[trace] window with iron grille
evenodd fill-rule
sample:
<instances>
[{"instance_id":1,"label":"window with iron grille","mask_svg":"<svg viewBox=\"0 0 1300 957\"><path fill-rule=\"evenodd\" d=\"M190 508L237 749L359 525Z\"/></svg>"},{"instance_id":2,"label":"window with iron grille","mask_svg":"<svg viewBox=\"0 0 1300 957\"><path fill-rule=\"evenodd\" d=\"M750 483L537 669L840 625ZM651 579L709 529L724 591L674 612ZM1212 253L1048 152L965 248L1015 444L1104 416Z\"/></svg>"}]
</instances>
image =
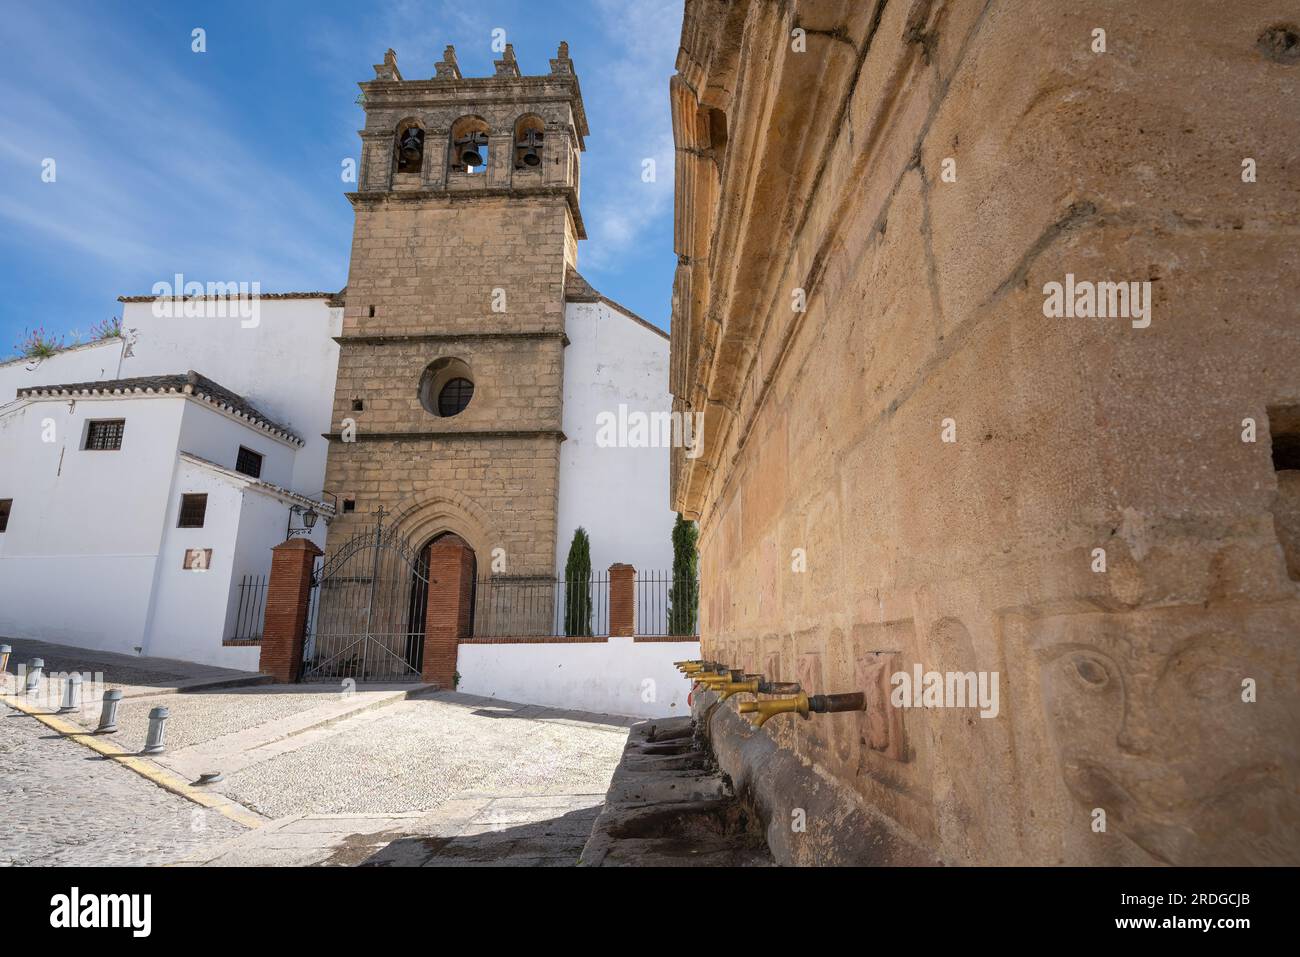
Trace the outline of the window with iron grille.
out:
<instances>
[{"instance_id":1,"label":"window with iron grille","mask_svg":"<svg viewBox=\"0 0 1300 957\"><path fill-rule=\"evenodd\" d=\"M12 499L0 499L0 533L6 531L12 504Z\"/></svg>"},{"instance_id":2,"label":"window with iron grille","mask_svg":"<svg viewBox=\"0 0 1300 957\"><path fill-rule=\"evenodd\" d=\"M474 383L466 378L453 378L444 385L439 394L438 401L439 414L445 417L457 415L467 407L474 394Z\"/></svg>"},{"instance_id":3,"label":"window with iron grille","mask_svg":"<svg viewBox=\"0 0 1300 957\"><path fill-rule=\"evenodd\" d=\"M84 448L88 450L120 450L124 431L124 419L92 420L87 424L86 442Z\"/></svg>"},{"instance_id":4,"label":"window with iron grille","mask_svg":"<svg viewBox=\"0 0 1300 957\"><path fill-rule=\"evenodd\" d=\"M203 528L205 520L207 493L187 493L182 495L178 524L178 528Z\"/></svg>"},{"instance_id":5,"label":"window with iron grille","mask_svg":"<svg viewBox=\"0 0 1300 957\"><path fill-rule=\"evenodd\" d=\"M241 446L238 453L236 465L236 471L258 479L262 468L263 456L260 454Z\"/></svg>"}]
</instances>

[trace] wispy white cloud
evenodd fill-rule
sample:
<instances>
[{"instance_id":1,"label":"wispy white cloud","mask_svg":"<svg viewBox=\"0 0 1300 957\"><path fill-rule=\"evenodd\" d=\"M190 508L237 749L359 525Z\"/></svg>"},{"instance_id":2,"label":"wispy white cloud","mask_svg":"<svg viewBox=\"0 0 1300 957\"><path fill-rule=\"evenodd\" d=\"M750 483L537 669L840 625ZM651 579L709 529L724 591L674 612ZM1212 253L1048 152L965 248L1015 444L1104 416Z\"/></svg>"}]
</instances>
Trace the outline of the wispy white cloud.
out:
<instances>
[{"instance_id":1,"label":"wispy white cloud","mask_svg":"<svg viewBox=\"0 0 1300 957\"><path fill-rule=\"evenodd\" d=\"M226 121L231 111L198 78L165 64L131 34L98 21L92 34L76 17L12 12L25 42L6 51L19 62L10 68L34 78L32 83L0 85L0 172L13 187L0 205L0 216L57 250L94 257L127 276L149 271L161 277L186 268L211 270L213 275L193 278L258 280L267 288L318 283L341 274L337 240L319 240L340 222L295 173L297 167L269 143L244 143ZM58 70L38 61L41 51L58 48L74 53ZM42 183L40 162L48 156L56 161L57 181Z\"/></svg>"},{"instance_id":2,"label":"wispy white cloud","mask_svg":"<svg viewBox=\"0 0 1300 957\"><path fill-rule=\"evenodd\" d=\"M593 271L613 270L653 229L671 215L673 200L674 148L668 104L668 86L679 42L683 7L681 0L597 0L597 24L608 49L600 64L599 83L588 85L597 92L587 94L589 114L598 111L605 128L599 130L600 154L590 154L586 166L599 174L596 186L583 197L590 242L585 255ZM654 181L644 182L642 175L645 159L654 160Z\"/></svg>"},{"instance_id":3,"label":"wispy white cloud","mask_svg":"<svg viewBox=\"0 0 1300 957\"><path fill-rule=\"evenodd\" d=\"M402 0L357 11L328 1L301 12L275 7L248 29L286 30L281 62L258 61L259 79L275 79L277 69L313 79L290 92L272 91L285 110L284 130L276 128L277 116L249 97L257 85L232 83L231 57L261 55L268 45L238 42L230 27L209 32L212 60L189 52L184 30L167 56L160 53L159 38L177 27L160 12L95 3L17 7L5 14L6 60L0 70L0 174L6 185L0 200L0 241L29 252L28 263L50 263L50 280L24 284L26 299L52 308L75 292L82 304L100 295L138 292L179 270L192 280L258 280L266 290L332 287L345 283L352 218L337 164L359 152L355 82L367 79L386 48L394 47L407 77L430 77L446 43L454 43L467 75L490 74L492 29L505 28L526 72L543 72L558 40L570 39L594 132L583 160L583 208L590 241L582 245L583 269L602 274L602 290L619 298L636 288L657 303L662 279L648 280L645 265L669 257L674 158L666 93L680 31L682 0L558 0L560 12L513 0ZM41 183L40 164L48 156L58 161L56 184ZM656 163L656 182L642 182L642 160ZM258 14L237 12L230 22L251 22Z\"/></svg>"}]
</instances>

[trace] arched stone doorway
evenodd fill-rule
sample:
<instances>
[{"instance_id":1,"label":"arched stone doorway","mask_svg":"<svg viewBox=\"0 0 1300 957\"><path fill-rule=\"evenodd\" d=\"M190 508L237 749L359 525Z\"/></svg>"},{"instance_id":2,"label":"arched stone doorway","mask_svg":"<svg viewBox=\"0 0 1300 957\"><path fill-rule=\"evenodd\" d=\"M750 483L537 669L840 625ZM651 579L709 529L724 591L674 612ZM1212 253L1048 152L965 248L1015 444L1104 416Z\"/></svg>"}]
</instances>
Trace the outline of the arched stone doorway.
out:
<instances>
[{"instance_id":1,"label":"arched stone doorway","mask_svg":"<svg viewBox=\"0 0 1300 957\"><path fill-rule=\"evenodd\" d=\"M453 532L443 531L430 538L419 551L418 564L421 573L414 574L409 614L413 639L408 648L408 661L419 670L423 681L439 683L444 688L453 688L459 640L472 635L475 597L476 557L474 550L465 540Z\"/></svg>"}]
</instances>

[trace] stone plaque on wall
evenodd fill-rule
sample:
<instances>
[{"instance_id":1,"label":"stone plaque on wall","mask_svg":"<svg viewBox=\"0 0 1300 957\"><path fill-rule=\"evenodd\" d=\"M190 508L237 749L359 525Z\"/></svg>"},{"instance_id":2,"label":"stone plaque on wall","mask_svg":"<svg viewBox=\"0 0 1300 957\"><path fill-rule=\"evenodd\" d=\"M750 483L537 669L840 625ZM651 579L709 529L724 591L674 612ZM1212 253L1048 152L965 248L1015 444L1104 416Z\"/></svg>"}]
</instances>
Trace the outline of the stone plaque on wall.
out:
<instances>
[{"instance_id":1,"label":"stone plaque on wall","mask_svg":"<svg viewBox=\"0 0 1300 957\"><path fill-rule=\"evenodd\" d=\"M206 571L210 567L212 552L212 548L193 548L185 550L182 568L187 570L196 571Z\"/></svg>"}]
</instances>

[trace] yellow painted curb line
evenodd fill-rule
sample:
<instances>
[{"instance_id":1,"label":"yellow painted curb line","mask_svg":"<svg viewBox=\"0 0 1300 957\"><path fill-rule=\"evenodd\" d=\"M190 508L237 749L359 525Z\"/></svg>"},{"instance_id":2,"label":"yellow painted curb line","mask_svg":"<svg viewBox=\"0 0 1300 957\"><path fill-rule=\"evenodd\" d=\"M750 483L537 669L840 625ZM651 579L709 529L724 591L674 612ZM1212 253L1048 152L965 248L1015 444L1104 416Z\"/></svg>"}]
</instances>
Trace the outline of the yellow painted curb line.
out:
<instances>
[{"instance_id":1,"label":"yellow painted curb line","mask_svg":"<svg viewBox=\"0 0 1300 957\"><path fill-rule=\"evenodd\" d=\"M196 788L175 773L153 762L130 753L107 740L89 733L85 729L54 714L39 711L14 696L0 694L0 701L12 708L32 717L68 738L99 753L167 790L192 802L215 811L243 826L252 829L262 827L268 819L228 799Z\"/></svg>"}]
</instances>

